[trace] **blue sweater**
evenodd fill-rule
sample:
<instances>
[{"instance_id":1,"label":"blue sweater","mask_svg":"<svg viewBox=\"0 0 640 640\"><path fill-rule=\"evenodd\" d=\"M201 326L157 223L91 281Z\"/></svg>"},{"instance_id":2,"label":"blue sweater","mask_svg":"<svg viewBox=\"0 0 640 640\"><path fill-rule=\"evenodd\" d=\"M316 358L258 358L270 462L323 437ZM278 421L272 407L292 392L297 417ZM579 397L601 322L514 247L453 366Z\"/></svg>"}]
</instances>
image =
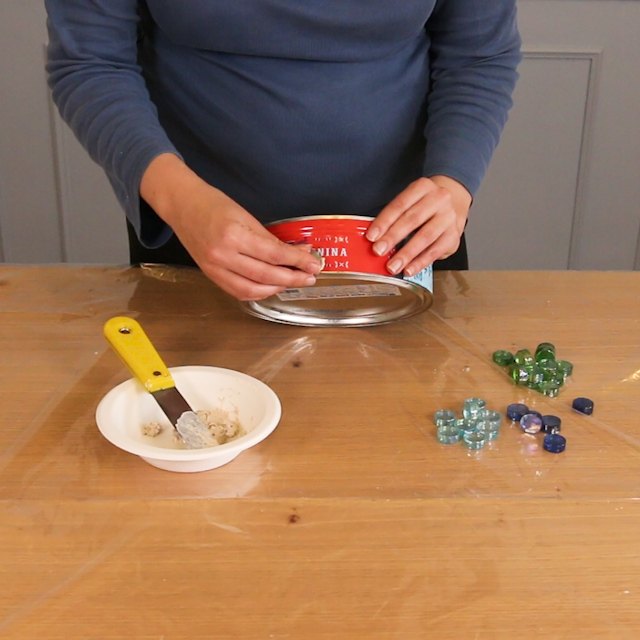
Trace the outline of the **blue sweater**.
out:
<instances>
[{"instance_id":1,"label":"blue sweater","mask_svg":"<svg viewBox=\"0 0 640 640\"><path fill-rule=\"evenodd\" d=\"M152 159L163 152L177 153L204 179L228 194L264 223L290 217L328 213L373 215L418 176L445 174L459 180L473 195L479 186L507 118L520 57L514 0L162 0L46 0L49 34L47 70L53 98L65 120L96 162L104 168L122 205L143 243L150 247L161 246L172 233L148 207L140 207L139 188L141 176Z\"/></svg>"}]
</instances>

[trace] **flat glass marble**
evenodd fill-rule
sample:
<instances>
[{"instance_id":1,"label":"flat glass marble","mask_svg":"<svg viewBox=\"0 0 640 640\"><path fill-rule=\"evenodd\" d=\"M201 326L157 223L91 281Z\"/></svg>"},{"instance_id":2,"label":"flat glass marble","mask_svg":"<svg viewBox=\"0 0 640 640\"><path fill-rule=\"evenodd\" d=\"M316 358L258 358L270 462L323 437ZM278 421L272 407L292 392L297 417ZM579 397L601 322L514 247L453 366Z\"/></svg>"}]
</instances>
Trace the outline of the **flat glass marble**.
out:
<instances>
[{"instance_id":1,"label":"flat glass marble","mask_svg":"<svg viewBox=\"0 0 640 640\"><path fill-rule=\"evenodd\" d=\"M566 447L566 441L565 437L557 433L550 433L545 436L543 443L543 448L547 451L551 453L560 453L564 451Z\"/></svg>"},{"instance_id":2,"label":"flat glass marble","mask_svg":"<svg viewBox=\"0 0 640 640\"><path fill-rule=\"evenodd\" d=\"M437 427L448 425L454 425L456 421L456 416L454 411L447 409L438 409L434 414L434 422Z\"/></svg>"},{"instance_id":3,"label":"flat glass marble","mask_svg":"<svg viewBox=\"0 0 640 640\"><path fill-rule=\"evenodd\" d=\"M512 403L507 406L506 414L509 419L513 421L519 422L523 415L530 413L527 405L520 403Z\"/></svg>"},{"instance_id":4,"label":"flat glass marble","mask_svg":"<svg viewBox=\"0 0 640 640\"><path fill-rule=\"evenodd\" d=\"M594 404L592 400L588 398L584 397L579 397L574 399L572 403L572 407L574 410L587 415L592 415L594 408Z\"/></svg>"},{"instance_id":5,"label":"flat glass marble","mask_svg":"<svg viewBox=\"0 0 640 640\"><path fill-rule=\"evenodd\" d=\"M520 420L520 424L522 429L525 433L531 434L535 434L540 432L542 428L542 419L540 416L533 413L529 413L522 416Z\"/></svg>"},{"instance_id":6,"label":"flat glass marble","mask_svg":"<svg viewBox=\"0 0 640 640\"><path fill-rule=\"evenodd\" d=\"M477 419L479 416L481 411L485 409L486 405L486 401L481 398L473 397L475 398L468 398L464 400L462 413L465 419Z\"/></svg>"},{"instance_id":7,"label":"flat glass marble","mask_svg":"<svg viewBox=\"0 0 640 640\"><path fill-rule=\"evenodd\" d=\"M447 425L438 426L436 435L439 442L443 444L454 444L460 441L461 436L461 432L459 428L454 424L453 425L447 424Z\"/></svg>"},{"instance_id":8,"label":"flat glass marble","mask_svg":"<svg viewBox=\"0 0 640 640\"><path fill-rule=\"evenodd\" d=\"M476 450L484 447L488 440L488 439L485 433L480 431L474 431L463 434L463 441L467 448Z\"/></svg>"}]
</instances>

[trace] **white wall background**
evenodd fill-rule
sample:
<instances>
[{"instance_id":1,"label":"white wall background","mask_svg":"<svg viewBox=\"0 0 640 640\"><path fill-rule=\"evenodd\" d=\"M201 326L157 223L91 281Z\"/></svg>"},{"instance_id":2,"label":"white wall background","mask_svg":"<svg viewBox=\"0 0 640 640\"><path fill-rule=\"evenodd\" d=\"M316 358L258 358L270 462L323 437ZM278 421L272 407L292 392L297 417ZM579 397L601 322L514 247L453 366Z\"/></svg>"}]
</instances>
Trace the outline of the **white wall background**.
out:
<instances>
[{"instance_id":1,"label":"white wall background","mask_svg":"<svg viewBox=\"0 0 640 640\"><path fill-rule=\"evenodd\" d=\"M640 269L640 57L640 3L636 0L519 0L519 13L525 53L511 117L488 175L474 205L468 229L472 269ZM0 11L0 261L22 263L126 263L128 254L123 216L100 169L86 155L52 108L44 74L45 14L42 0L1 0Z\"/></svg>"}]
</instances>

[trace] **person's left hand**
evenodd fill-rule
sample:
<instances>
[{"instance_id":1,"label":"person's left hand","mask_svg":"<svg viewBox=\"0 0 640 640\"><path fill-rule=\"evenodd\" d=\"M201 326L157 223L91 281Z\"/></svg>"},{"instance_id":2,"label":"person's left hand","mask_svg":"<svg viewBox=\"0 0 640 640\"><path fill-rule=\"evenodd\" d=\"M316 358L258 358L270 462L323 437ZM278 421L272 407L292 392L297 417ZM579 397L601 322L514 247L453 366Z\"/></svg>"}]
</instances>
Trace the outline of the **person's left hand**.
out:
<instances>
[{"instance_id":1,"label":"person's left hand","mask_svg":"<svg viewBox=\"0 0 640 640\"><path fill-rule=\"evenodd\" d=\"M472 198L470 194L462 184L446 176L422 177L412 183L383 208L367 230L366 237L373 242L373 250L379 255L384 255L399 243L413 233L412 237L395 253L390 257L387 268L391 274L395 275L401 272L408 276L413 276L436 260L448 257L456 251L460 243L460 238L464 230Z\"/></svg>"}]
</instances>

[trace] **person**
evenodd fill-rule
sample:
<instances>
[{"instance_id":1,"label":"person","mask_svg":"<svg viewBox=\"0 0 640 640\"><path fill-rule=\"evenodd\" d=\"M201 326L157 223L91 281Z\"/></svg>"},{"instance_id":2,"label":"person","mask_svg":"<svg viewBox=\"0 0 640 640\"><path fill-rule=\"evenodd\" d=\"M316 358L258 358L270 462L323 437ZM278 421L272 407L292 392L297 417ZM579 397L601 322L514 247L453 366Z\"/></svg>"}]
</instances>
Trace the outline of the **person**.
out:
<instances>
[{"instance_id":1,"label":"person","mask_svg":"<svg viewBox=\"0 0 640 640\"><path fill-rule=\"evenodd\" d=\"M280 243L264 225L292 217L343 213L375 217L366 234L377 254L386 256L392 247L401 246L386 263L390 274L413 275L428 265L462 270L468 267L464 231L472 200L481 183L511 108L520 55L515 0L367 0L247 0L240 2L137 0L45 0L49 38L46 67L54 103L92 158L104 168L128 219L131 261L195 264L224 291L241 300L259 300L288 288L312 285L321 266L315 256L303 247Z\"/></svg>"}]
</instances>

